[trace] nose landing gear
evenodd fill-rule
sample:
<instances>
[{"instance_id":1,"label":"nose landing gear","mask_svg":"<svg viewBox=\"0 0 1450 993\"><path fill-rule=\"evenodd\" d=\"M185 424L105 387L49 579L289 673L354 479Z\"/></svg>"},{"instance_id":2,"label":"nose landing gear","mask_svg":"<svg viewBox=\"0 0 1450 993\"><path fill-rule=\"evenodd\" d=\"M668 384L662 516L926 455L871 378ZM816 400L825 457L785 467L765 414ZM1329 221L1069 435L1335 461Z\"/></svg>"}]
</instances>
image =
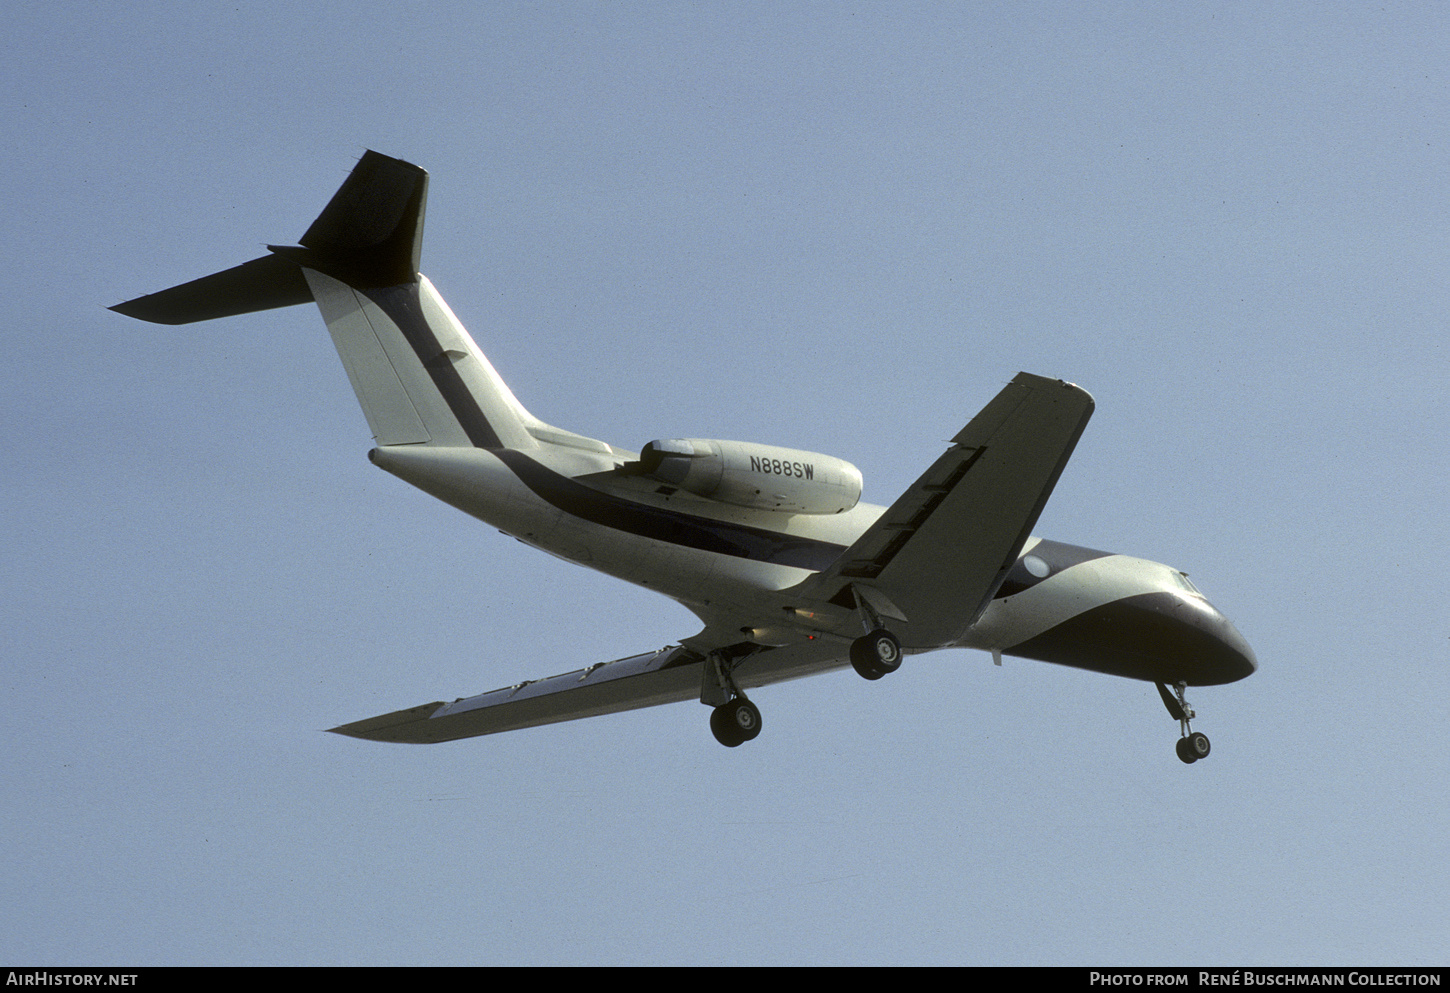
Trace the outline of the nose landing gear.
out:
<instances>
[{"instance_id":1,"label":"nose landing gear","mask_svg":"<svg viewBox=\"0 0 1450 993\"><path fill-rule=\"evenodd\" d=\"M1176 751L1180 759L1187 764L1191 764L1196 761L1207 756L1210 751L1210 742L1206 735L1199 732L1194 732L1179 738L1176 747Z\"/></svg>"},{"instance_id":2,"label":"nose landing gear","mask_svg":"<svg viewBox=\"0 0 1450 993\"><path fill-rule=\"evenodd\" d=\"M1170 694L1166 686L1160 682L1155 684L1170 715L1180 722L1181 736L1176 746L1177 756L1186 764L1191 764L1210 755L1211 746L1208 738L1204 733L1191 731L1190 722L1196 715L1189 705L1185 696L1187 683L1180 681L1174 685L1174 694Z\"/></svg>"}]
</instances>

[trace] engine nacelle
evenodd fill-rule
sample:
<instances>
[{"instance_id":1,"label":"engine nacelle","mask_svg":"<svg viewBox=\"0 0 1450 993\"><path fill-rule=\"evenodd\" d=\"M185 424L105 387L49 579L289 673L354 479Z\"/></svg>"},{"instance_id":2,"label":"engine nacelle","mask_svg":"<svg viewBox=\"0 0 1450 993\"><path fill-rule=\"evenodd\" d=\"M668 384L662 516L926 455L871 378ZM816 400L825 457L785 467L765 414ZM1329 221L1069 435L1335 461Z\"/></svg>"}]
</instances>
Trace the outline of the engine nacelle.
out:
<instances>
[{"instance_id":1,"label":"engine nacelle","mask_svg":"<svg viewBox=\"0 0 1450 993\"><path fill-rule=\"evenodd\" d=\"M843 460L825 455L758 444L702 439L653 440L643 448L638 471L699 496L738 506L804 514L834 514L849 510L858 503L862 490L862 475L855 466Z\"/></svg>"}]
</instances>

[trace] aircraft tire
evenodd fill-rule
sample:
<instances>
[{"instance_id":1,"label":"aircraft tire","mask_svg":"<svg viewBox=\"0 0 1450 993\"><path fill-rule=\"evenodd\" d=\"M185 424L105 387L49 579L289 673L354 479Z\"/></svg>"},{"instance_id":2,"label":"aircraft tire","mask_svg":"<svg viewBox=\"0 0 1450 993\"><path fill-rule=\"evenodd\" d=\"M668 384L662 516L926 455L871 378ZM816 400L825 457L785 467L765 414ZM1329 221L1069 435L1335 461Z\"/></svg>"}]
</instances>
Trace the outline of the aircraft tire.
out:
<instances>
[{"instance_id":1,"label":"aircraft tire","mask_svg":"<svg viewBox=\"0 0 1450 993\"><path fill-rule=\"evenodd\" d=\"M1186 743L1184 747L1193 757L1195 761L1206 757L1210 754L1211 746L1208 737L1200 732L1193 732L1183 739Z\"/></svg>"},{"instance_id":2,"label":"aircraft tire","mask_svg":"<svg viewBox=\"0 0 1450 993\"><path fill-rule=\"evenodd\" d=\"M727 747L737 747L745 740L730 723L726 706L720 706L713 709L710 716L710 728L719 743Z\"/></svg>"},{"instance_id":3,"label":"aircraft tire","mask_svg":"<svg viewBox=\"0 0 1450 993\"><path fill-rule=\"evenodd\" d=\"M869 680L876 680L900 667L902 656L900 645L895 636L885 629L879 629L853 641L849 655L853 667L858 674Z\"/></svg>"},{"instance_id":4,"label":"aircraft tire","mask_svg":"<svg viewBox=\"0 0 1450 993\"><path fill-rule=\"evenodd\" d=\"M1189 750L1188 738L1182 737L1176 742L1176 752L1181 761L1187 764L1191 764L1196 761L1197 757Z\"/></svg>"},{"instance_id":5,"label":"aircraft tire","mask_svg":"<svg viewBox=\"0 0 1450 993\"><path fill-rule=\"evenodd\" d=\"M710 724L712 732L719 742L727 747L735 747L758 736L761 729L761 714L752 702L743 698L738 698L716 708L711 713Z\"/></svg>"}]
</instances>

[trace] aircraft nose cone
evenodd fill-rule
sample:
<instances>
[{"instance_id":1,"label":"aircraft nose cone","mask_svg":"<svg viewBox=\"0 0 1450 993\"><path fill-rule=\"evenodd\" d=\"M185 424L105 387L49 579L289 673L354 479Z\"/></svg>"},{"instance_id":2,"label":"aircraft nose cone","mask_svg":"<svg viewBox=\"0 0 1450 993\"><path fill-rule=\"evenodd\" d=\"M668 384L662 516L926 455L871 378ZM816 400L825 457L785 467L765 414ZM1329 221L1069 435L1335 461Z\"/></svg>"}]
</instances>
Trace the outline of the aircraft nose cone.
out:
<instances>
[{"instance_id":1,"label":"aircraft nose cone","mask_svg":"<svg viewBox=\"0 0 1450 993\"><path fill-rule=\"evenodd\" d=\"M1183 680L1192 685L1214 685L1237 681L1254 673L1258 666L1254 651L1229 620L1204 599L1172 597L1146 606L1155 612L1162 611L1170 626L1161 633L1160 651L1180 672L1167 681Z\"/></svg>"},{"instance_id":2,"label":"aircraft nose cone","mask_svg":"<svg viewBox=\"0 0 1450 993\"><path fill-rule=\"evenodd\" d=\"M1222 664L1229 677L1226 681L1234 681L1247 677L1257 671L1258 665L1255 653L1235 627L1222 614L1218 614L1218 637L1224 648Z\"/></svg>"},{"instance_id":3,"label":"aircraft nose cone","mask_svg":"<svg viewBox=\"0 0 1450 993\"><path fill-rule=\"evenodd\" d=\"M1193 686L1224 684L1246 678L1258 668L1253 650L1225 616L1202 598L1164 591L1133 595L1090 609L1050 628L1041 635L1012 647L1008 653L1152 682L1176 683L1181 681Z\"/></svg>"}]
</instances>

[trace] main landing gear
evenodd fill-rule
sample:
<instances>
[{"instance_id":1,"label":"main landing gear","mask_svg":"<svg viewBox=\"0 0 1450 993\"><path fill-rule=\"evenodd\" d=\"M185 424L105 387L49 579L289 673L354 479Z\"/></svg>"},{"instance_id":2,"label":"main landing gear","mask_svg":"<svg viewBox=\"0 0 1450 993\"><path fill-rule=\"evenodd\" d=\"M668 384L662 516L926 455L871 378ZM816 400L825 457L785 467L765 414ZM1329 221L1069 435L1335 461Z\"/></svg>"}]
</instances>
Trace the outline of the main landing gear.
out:
<instances>
[{"instance_id":1,"label":"main landing gear","mask_svg":"<svg viewBox=\"0 0 1450 993\"><path fill-rule=\"evenodd\" d=\"M710 718L710 727L717 740L727 747L735 747L758 736L761 729L761 716L757 707L749 700L741 696L727 703L713 708Z\"/></svg>"},{"instance_id":2,"label":"main landing gear","mask_svg":"<svg viewBox=\"0 0 1450 993\"><path fill-rule=\"evenodd\" d=\"M711 705L710 729L720 744L733 748L760 735L762 721L759 709L747 699L733 678L733 671L736 665L756 649L748 648L742 651L726 649L711 653L704 661L700 702Z\"/></svg>"},{"instance_id":3,"label":"main landing gear","mask_svg":"<svg viewBox=\"0 0 1450 993\"><path fill-rule=\"evenodd\" d=\"M873 604L873 593L858 586L853 586L852 591L863 628L868 633L852 642L849 655L853 667L858 674L869 680L876 680L899 669L902 659L902 650L899 640L885 626L880 615L884 612L896 617L902 615L886 601ZM875 600L885 600L878 590L874 595Z\"/></svg>"},{"instance_id":4,"label":"main landing gear","mask_svg":"<svg viewBox=\"0 0 1450 993\"><path fill-rule=\"evenodd\" d=\"M711 731L721 744L733 748L760 735L762 723L760 711L743 693L733 676L736 667L752 654L761 650L757 645L743 643L711 652L703 661L700 701L712 707L710 722ZM876 680L900 667L904 655L898 638L886 629L877 610L857 588L855 594L865 635L854 640L849 651L850 662L858 674L869 680Z\"/></svg>"},{"instance_id":5,"label":"main landing gear","mask_svg":"<svg viewBox=\"0 0 1450 993\"><path fill-rule=\"evenodd\" d=\"M879 628L852 642L850 653L850 659L853 667L858 674L869 680L876 680L900 667L902 656L901 646L895 636L883 628Z\"/></svg>"},{"instance_id":6,"label":"main landing gear","mask_svg":"<svg viewBox=\"0 0 1450 993\"><path fill-rule=\"evenodd\" d=\"M1191 731L1189 722L1196 716L1185 698L1186 683L1181 681L1174 685L1174 695L1170 695L1166 686L1161 682L1155 684L1166 707L1171 715L1180 722L1181 736L1176 745L1177 756L1187 765L1209 756L1211 748L1210 741L1204 733Z\"/></svg>"},{"instance_id":7,"label":"main landing gear","mask_svg":"<svg viewBox=\"0 0 1450 993\"><path fill-rule=\"evenodd\" d=\"M735 747L758 736L763 722L759 709L746 698L733 679L732 672L736 659L723 658L715 653L705 663L705 686L702 692L702 702L714 704L710 718L710 728L717 740L727 747ZM875 680L899 668L902 660L902 651L897 638L885 629L877 629L853 642L850 651L852 666L863 678Z\"/></svg>"}]
</instances>

